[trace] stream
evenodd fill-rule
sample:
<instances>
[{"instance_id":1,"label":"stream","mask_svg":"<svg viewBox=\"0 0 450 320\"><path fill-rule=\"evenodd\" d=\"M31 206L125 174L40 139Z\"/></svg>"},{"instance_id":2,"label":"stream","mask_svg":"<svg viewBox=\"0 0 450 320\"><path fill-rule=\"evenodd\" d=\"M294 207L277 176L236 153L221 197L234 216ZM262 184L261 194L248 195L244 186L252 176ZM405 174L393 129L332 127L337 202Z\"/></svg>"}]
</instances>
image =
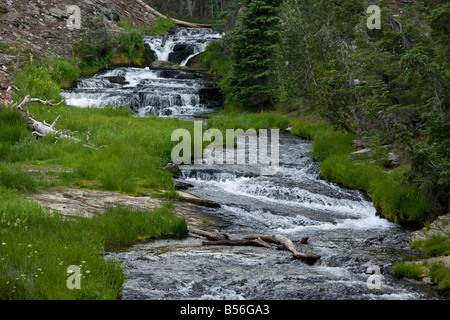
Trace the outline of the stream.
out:
<instances>
[{"instance_id":1,"label":"stream","mask_svg":"<svg viewBox=\"0 0 450 320\"><path fill-rule=\"evenodd\" d=\"M286 134L280 134L280 169L274 176L260 176L258 167L237 165L199 164L179 166L183 174L178 181L192 185L187 192L219 203L222 208L200 208L215 221L220 220L219 232L228 234L233 240L256 234L281 234L293 240L309 237L308 244L297 244L299 252L315 252L322 257L313 266L293 258L290 252L257 247L206 246L202 244L204 238L193 236L181 239L150 241L108 254L109 258L119 259L123 264L128 277L122 292L122 300L196 299L257 300L304 300L439 299L438 295L429 287L397 279L392 274L392 265L401 259L411 256L413 251L407 248L408 230L379 217L371 202L359 191L349 190L319 179L320 165L312 160L312 142ZM68 98L68 104L79 107L114 105L127 106L137 116L155 115L165 117L195 118L222 109L223 101L215 82L198 73L181 70L156 70L148 68L119 68L102 72L92 77L79 79L78 88L62 92ZM145 42L160 60L178 59L183 65L221 35L209 29L195 29L181 28L169 37L165 48L161 50L161 37L146 37ZM374 266L380 270L377 280L379 284L376 288L370 287L368 269Z\"/></svg>"}]
</instances>

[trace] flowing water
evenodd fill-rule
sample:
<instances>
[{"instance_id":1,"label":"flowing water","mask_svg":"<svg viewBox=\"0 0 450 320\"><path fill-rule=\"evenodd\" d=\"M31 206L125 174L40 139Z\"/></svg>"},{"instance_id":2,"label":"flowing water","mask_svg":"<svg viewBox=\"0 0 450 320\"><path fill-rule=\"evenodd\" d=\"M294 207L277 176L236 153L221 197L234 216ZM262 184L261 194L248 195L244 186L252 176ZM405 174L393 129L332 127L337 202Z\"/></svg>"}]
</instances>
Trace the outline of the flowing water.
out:
<instances>
[{"instance_id":1,"label":"flowing water","mask_svg":"<svg viewBox=\"0 0 450 320\"><path fill-rule=\"evenodd\" d=\"M216 84L216 80L209 78L200 72L180 68L158 69L126 67L103 71L91 77L80 78L75 89L62 91L63 97L67 99L67 104L76 107L103 107L108 105L118 107L127 106L135 115L144 116L154 115L162 117L192 118L210 113L216 112L222 108L224 100L220 89ZM144 37L146 46L151 49L158 60L169 61L185 65L191 58L205 49L208 44L222 36L220 33L207 29L179 28L169 37L165 46L161 48L162 36Z\"/></svg>"},{"instance_id":2,"label":"flowing water","mask_svg":"<svg viewBox=\"0 0 450 320\"><path fill-rule=\"evenodd\" d=\"M392 264L411 255L412 251L406 248L408 231L377 216L373 205L360 192L346 189L319 179L319 166L311 157L312 146L310 142L286 134L280 136L280 168L275 176L261 176L256 166L201 164L181 166L182 176L180 180L193 186L189 192L220 203L222 208L204 208L205 214L223 222L219 229L235 240L259 233L284 235L295 241L307 236L309 240L307 244L296 243L300 252L315 252L322 257L313 266L292 258L291 252L255 247L204 246L202 238L194 236L179 240L162 240L143 243L109 254L124 263L128 277L123 290L122 299L339 299L434 299L438 296L427 287L396 279L392 274ZM154 70L147 68L117 68L80 80L76 89L64 92L69 104L80 107L112 105L126 105L139 116L154 114L159 116L194 117L213 112L222 107L223 99L214 83L200 74L179 70ZM144 40L159 59L184 64L220 35L208 29L191 29L181 28L170 36L165 47L161 48L161 37L149 37ZM367 271L373 265L382 273L374 279Z\"/></svg>"},{"instance_id":3,"label":"flowing water","mask_svg":"<svg viewBox=\"0 0 450 320\"><path fill-rule=\"evenodd\" d=\"M311 142L283 134L280 138L280 169L275 176L260 176L256 166L208 165L202 164L182 166L183 181L193 185L189 192L221 203L222 208L208 209L210 215L223 220L227 226L220 228L219 232L228 234L231 239L241 239L248 235L261 234L281 234L295 241L307 236L309 240L306 245L297 244L300 252L315 252L322 257L316 264L310 265L298 260L294 260L289 252L253 247L204 246L200 237L191 236L184 240L165 240L136 245L129 250L114 254L126 264L129 277L123 291L123 299L282 299L431 299L437 296L432 291L422 286L415 287L392 276L391 267L399 258L404 258L411 254L405 240L406 230L377 216L373 206L359 191L347 190L319 179L319 165L311 159ZM378 266L381 273L376 280L370 280L366 270L372 266ZM380 283L379 287L372 290L370 284Z\"/></svg>"}]
</instances>

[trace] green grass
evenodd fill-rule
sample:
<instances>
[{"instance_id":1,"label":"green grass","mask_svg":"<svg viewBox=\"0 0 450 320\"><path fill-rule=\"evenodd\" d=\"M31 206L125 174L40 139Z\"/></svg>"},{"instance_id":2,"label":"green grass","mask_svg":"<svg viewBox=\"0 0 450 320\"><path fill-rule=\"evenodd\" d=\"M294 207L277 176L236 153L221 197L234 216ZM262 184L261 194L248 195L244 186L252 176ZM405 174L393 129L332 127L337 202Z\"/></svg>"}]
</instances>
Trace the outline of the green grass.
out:
<instances>
[{"instance_id":1,"label":"green grass","mask_svg":"<svg viewBox=\"0 0 450 320\"><path fill-rule=\"evenodd\" d=\"M0 300L25 300L90 299L117 299L125 279L122 267L118 262L103 258L100 253L106 243L131 243L140 238L160 238L164 236L184 236L187 229L184 219L176 218L173 205L167 204L152 211L137 211L125 208L110 209L103 215L91 219L83 218L64 220L58 214L52 214L32 201L23 199L17 192L0 188ZM81 290L68 290L66 283L68 277L67 268L72 265L79 266L82 273Z\"/></svg>"},{"instance_id":2,"label":"green grass","mask_svg":"<svg viewBox=\"0 0 450 320\"><path fill-rule=\"evenodd\" d=\"M154 198L166 199L170 199L181 200L185 198L181 195L175 190L170 190L172 191L166 191L162 193L154 193L150 196Z\"/></svg>"},{"instance_id":3,"label":"green grass","mask_svg":"<svg viewBox=\"0 0 450 320\"><path fill-rule=\"evenodd\" d=\"M440 235L434 235L424 241L416 241L411 244L411 248L416 249L422 249L422 250L426 257L432 257L450 255L450 234L444 235L446 236Z\"/></svg>"},{"instance_id":4,"label":"green grass","mask_svg":"<svg viewBox=\"0 0 450 320\"><path fill-rule=\"evenodd\" d=\"M176 26L176 25L173 19L169 17L167 18L157 17L156 23L153 27L149 28L144 28L134 25L128 21L122 20L117 23L117 26L125 30L130 33L133 32L137 32L142 35L162 35L167 32L171 28Z\"/></svg>"},{"instance_id":5,"label":"green grass","mask_svg":"<svg viewBox=\"0 0 450 320\"><path fill-rule=\"evenodd\" d=\"M421 279L423 275L424 269L422 266L418 265L409 264L403 263L399 263L394 266L392 271L393 271L394 276L399 278L404 277L414 279Z\"/></svg>"},{"instance_id":6,"label":"green grass","mask_svg":"<svg viewBox=\"0 0 450 320\"><path fill-rule=\"evenodd\" d=\"M55 186L60 185L98 189L98 188L132 194L140 194L163 189L167 191L173 191L172 174L162 169L170 160L172 148L178 143L171 141L171 134L175 129L184 128L192 131L193 123L174 119L165 119L153 117L145 118L140 118L132 116L127 108L75 108L62 105L57 107L51 107L36 105L30 107L30 111L38 120L45 120L50 123L60 114L62 118L55 129L65 129L79 133L74 136L84 141L88 132L91 132L90 143L98 147L106 146L99 150L85 147L82 143L75 143L65 139L56 140L51 136L35 141L27 130L24 123L19 121L20 115L16 115L14 124L9 126L16 129L7 130L3 135L9 137L10 142L1 141L0 146L2 152L0 159L12 165L19 166L26 166L33 165L36 170L45 169L51 166L69 169L73 173L55 173L57 179L51 183ZM6 118L0 117L0 129L6 123L12 123ZM0 106L0 112L13 115L16 111L9 111ZM16 132L11 135L10 131Z\"/></svg>"},{"instance_id":7,"label":"green grass","mask_svg":"<svg viewBox=\"0 0 450 320\"><path fill-rule=\"evenodd\" d=\"M260 112L262 113L247 113L243 114L232 112L223 112L211 117L208 122L208 128L215 128L223 131L227 129L241 129L245 130L252 129L258 130L263 129L286 129L289 125L289 119L285 116L272 113Z\"/></svg>"},{"instance_id":8,"label":"green grass","mask_svg":"<svg viewBox=\"0 0 450 320\"><path fill-rule=\"evenodd\" d=\"M433 264L430 268L430 277L432 281L438 285L438 288L441 293L445 292L450 290L450 268L444 266L442 263L439 264L435 263L437 264Z\"/></svg>"}]
</instances>

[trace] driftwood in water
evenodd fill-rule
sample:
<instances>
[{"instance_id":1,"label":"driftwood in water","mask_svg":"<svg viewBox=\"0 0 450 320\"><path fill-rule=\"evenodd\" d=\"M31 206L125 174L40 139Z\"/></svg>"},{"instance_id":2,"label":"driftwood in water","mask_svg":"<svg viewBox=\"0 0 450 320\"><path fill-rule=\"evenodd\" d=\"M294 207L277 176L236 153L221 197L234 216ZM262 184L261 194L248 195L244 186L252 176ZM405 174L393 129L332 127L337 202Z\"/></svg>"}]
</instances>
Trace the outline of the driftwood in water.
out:
<instances>
[{"instance_id":1,"label":"driftwood in water","mask_svg":"<svg viewBox=\"0 0 450 320\"><path fill-rule=\"evenodd\" d=\"M162 44L161 42L161 47L164 47L166 43L167 39L169 35L169 32L167 32L163 35Z\"/></svg>"},{"instance_id":2,"label":"driftwood in water","mask_svg":"<svg viewBox=\"0 0 450 320\"><path fill-rule=\"evenodd\" d=\"M215 241L223 240L228 238L229 237L218 233L209 232L204 230L189 228L189 232L193 234L201 236L209 239Z\"/></svg>"},{"instance_id":3,"label":"driftwood in water","mask_svg":"<svg viewBox=\"0 0 450 320\"><path fill-rule=\"evenodd\" d=\"M314 252L304 253L299 252L291 239L281 235L264 235L264 234L248 236L241 240L230 240L227 235L219 234L196 229L190 229L189 231L194 234L208 238L211 241L204 241L203 245L214 245L237 246L252 246L263 247L271 249L273 248L270 243L277 245L279 249L290 251L295 259L299 259L309 263L314 263L321 257ZM300 239L300 243L304 244L308 241L308 237Z\"/></svg>"}]
</instances>

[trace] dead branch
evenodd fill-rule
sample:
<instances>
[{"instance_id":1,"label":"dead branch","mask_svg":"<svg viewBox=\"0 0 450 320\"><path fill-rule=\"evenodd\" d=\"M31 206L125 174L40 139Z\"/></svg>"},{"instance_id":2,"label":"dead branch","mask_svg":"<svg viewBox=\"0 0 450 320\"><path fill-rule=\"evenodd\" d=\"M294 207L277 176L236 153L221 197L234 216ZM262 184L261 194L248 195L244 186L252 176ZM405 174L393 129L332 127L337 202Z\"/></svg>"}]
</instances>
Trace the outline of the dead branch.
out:
<instances>
[{"instance_id":1,"label":"dead branch","mask_svg":"<svg viewBox=\"0 0 450 320\"><path fill-rule=\"evenodd\" d=\"M207 238L212 241L204 241L202 245L215 245L238 246L252 246L263 247L272 249L274 248L270 244L276 245L275 249L290 251L295 259L299 259L308 263L314 263L321 257L314 252L304 253L299 252L291 239L281 235L267 235L261 234L248 236L241 240L222 239L224 237L217 233L212 233L201 230L194 229L190 229L190 232ZM309 237L304 237L299 242L303 244L307 243Z\"/></svg>"},{"instance_id":2,"label":"dead branch","mask_svg":"<svg viewBox=\"0 0 450 320\"><path fill-rule=\"evenodd\" d=\"M189 228L189 232L193 234L201 236L209 239L214 241L223 240L227 238L218 233L214 233L198 229L195 229Z\"/></svg>"},{"instance_id":3,"label":"dead branch","mask_svg":"<svg viewBox=\"0 0 450 320\"><path fill-rule=\"evenodd\" d=\"M235 246L250 246L263 247L267 248L272 249L272 248L269 243L266 242L260 239L255 239L251 240L226 240L208 241L204 241L203 244L206 245L216 245Z\"/></svg>"},{"instance_id":4,"label":"dead branch","mask_svg":"<svg viewBox=\"0 0 450 320\"><path fill-rule=\"evenodd\" d=\"M168 38L169 34L169 32L167 32L163 35L162 44L161 42L161 47L164 47Z\"/></svg>"}]
</instances>

